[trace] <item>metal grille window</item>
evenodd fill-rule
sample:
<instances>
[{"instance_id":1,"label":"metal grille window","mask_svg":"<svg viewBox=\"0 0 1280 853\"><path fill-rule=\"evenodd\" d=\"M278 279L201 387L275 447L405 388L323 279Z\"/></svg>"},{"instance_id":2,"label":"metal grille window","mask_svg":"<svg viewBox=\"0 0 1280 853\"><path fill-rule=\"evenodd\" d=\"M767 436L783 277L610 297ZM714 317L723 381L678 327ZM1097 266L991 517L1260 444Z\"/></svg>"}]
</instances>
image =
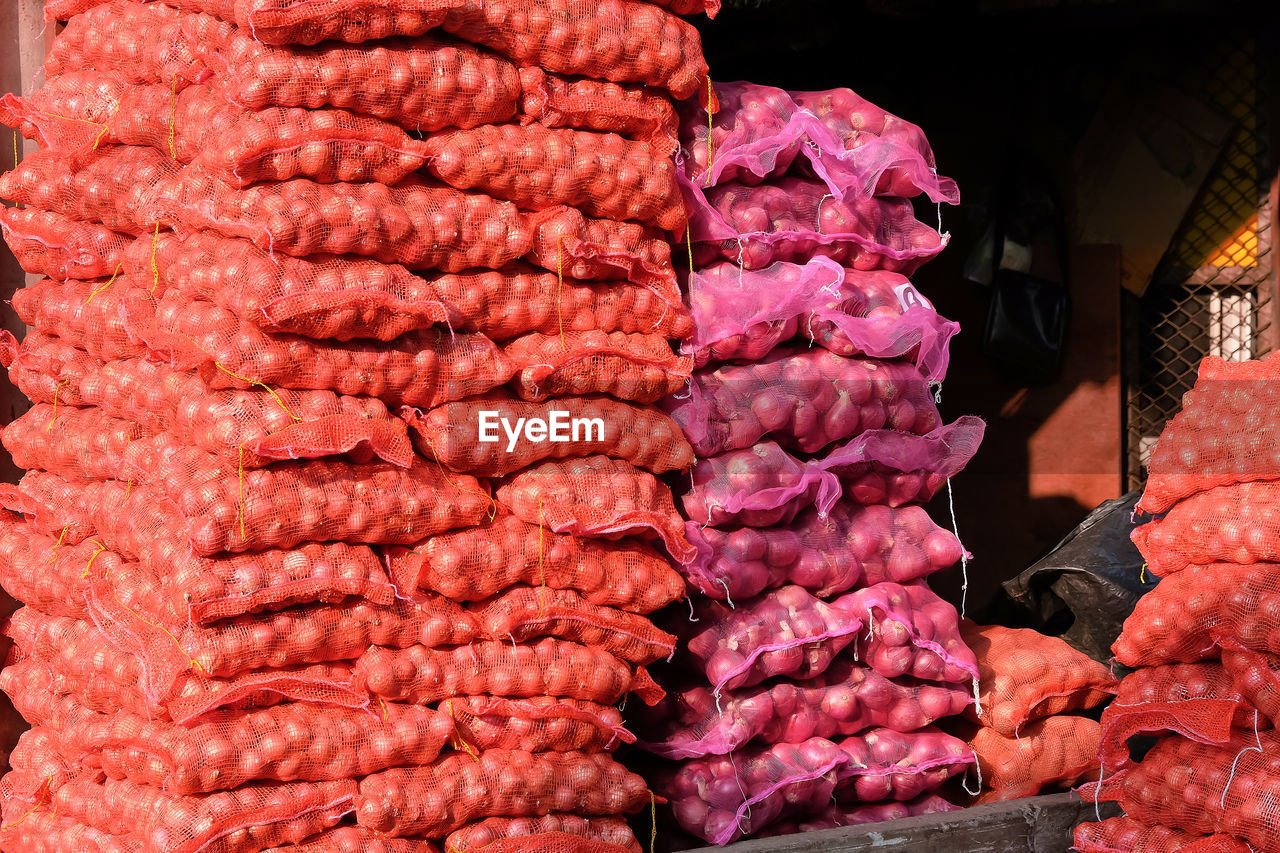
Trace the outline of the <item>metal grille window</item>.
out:
<instances>
[{"instance_id":1,"label":"metal grille window","mask_svg":"<svg viewBox=\"0 0 1280 853\"><path fill-rule=\"evenodd\" d=\"M1225 40L1220 46L1189 58L1173 85L1236 121L1235 129L1144 296L1127 305L1128 477L1131 489L1141 487L1150 450L1168 420L1180 410L1182 395L1193 386L1200 359L1210 354L1234 361L1257 358L1277 349L1276 299L1273 291L1272 212L1268 201L1271 181L1270 109L1271 60L1253 40Z\"/></svg>"}]
</instances>

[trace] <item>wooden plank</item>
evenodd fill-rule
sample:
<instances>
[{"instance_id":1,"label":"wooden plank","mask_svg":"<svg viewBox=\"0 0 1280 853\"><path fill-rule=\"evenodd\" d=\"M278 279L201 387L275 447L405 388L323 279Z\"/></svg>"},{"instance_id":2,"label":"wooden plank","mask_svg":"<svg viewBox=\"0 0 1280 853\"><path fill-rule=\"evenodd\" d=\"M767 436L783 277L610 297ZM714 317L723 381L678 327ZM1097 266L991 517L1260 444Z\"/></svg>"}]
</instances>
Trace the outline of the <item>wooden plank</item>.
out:
<instances>
[{"instance_id":1,"label":"wooden plank","mask_svg":"<svg viewBox=\"0 0 1280 853\"><path fill-rule=\"evenodd\" d=\"M946 814L924 816L882 823L744 841L721 848L703 848L689 853L860 853L864 851L899 851L903 853L1066 853L1072 845L1072 832L1078 824L1116 815L1120 811L1111 803L1094 804L1081 801L1075 794L1057 794L1002 803L995 803Z\"/></svg>"}]
</instances>

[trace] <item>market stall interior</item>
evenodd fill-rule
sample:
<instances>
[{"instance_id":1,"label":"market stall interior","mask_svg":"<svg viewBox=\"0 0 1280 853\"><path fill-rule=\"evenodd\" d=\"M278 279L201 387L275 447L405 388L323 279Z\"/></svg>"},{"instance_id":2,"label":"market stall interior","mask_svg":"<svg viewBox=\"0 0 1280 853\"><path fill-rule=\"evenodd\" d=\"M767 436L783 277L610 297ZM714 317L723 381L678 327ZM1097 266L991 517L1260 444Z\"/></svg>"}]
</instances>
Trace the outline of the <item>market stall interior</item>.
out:
<instances>
[{"instance_id":1,"label":"market stall interior","mask_svg":"<svg viewBox=\"0 0 1280 853\"><path fill-rule=\"evenodd\" d=\"M1280 491L1280 274L1272 244L1280 187L1280 12L1272 2L1172 0L9 0L0 12L0 138L13 134L0 177L0 444L0 652L0 853L582 853L905 849L1060 853L1280 850L1280 774L1270 748L1280 721Z\"/></svg>"}]
</instances>

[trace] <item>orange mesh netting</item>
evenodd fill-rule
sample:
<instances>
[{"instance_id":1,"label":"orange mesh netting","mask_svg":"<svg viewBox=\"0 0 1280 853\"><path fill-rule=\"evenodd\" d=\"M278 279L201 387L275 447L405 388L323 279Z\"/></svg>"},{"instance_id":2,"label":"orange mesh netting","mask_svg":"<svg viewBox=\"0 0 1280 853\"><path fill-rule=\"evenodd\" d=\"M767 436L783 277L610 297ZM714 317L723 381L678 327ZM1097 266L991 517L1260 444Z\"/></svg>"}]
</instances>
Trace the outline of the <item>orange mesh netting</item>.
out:
<instances>
[{"instance_id":1,"label":"orange mesh netting","mask_svg":"<svg viewBox=\"0 0 1280 853\"><path fill-rule=\"evenodd\" d=\"M650 474L623 461L602 456L588 456L583 458L539 463L510 476L496 488L495 495L499 503L522 521L547 527L554 532L584 537L616 540L628 536L659 539L676 560L691 559L695 552L685 537L683 523L676 511L669 487Z\"/></svg>"},{"instance_id":2,"label":"orange mesh netting","mask_svg":"<svg viewBox=\"0 0 1280 853\"><path fill-rule=\"evenodd\" d=\"M411 549L393 548L388 550L388 570L399 590L426 589L459 601L480 601L519 583L539 588L575 590L588 602L643 614L653 612L685 595L685 583L658 552L643 543L627 540L605 543L552 532L548 528L502 513L480 526L428 538Z\"/></svg>"},{"instance_id":3,"label":"orange mesh netting","mask_svg":"<svg viewBox=\"0 0 1280 853\"><path fill-rule=\"evenodd\" d=\"M1051 716L1027 724L1017 737L1005 737L994 729L983 726L976 727L968 740L977 758L984 790L975 802L980 803L1012 800L1035 795L1043 791L1072 786L1079 782L1098 777L1099 765L1098 748L1101 736L1100 724L1087 718L1070 716Z\"/></svg>"},{"instance_id":4,"label":"orange mesh netting","mask_svg":"<svg viewBox=\"0 0 1280 853\"><path fill-rule=\"evenodd\" d=\"M665 336L654 334L607 333L593 330L588 332L567 332L563 334L530 334L511 341L504 348L504 353L514 361L516 370L512 384L522 400L541 401L550 397L602 393L633 402L652 403L681 389L690 377L692 362L690 358L676 356Z\"/></svg>"},{"instance_id":5,"label":"orange mesh netting","mask_svg":"<svg viewBox=\"0 0 1280 853\"><path fill-rule=\"evenodd\" d=\"M94 223L77 221L55 213L34 208L19 208L3 207L0 211L0 231L9 249L25 272L58 280L109 277L120 268L125 250L132 240L130 236Z\"/></svg>"},{"instance_id":6,"label":"orange mesh netting","mask_svg":"<svg viewBox=\"0 0 1280 853\"><path fill-rule=\"evenodd\" d=\"M1021 727L1037 719L1094 707L1104 702L1117 691L1117 680L1106 666L1073 649L1063 641L1030 630L978 625L969 620L961 620L961 637L977 657L979 669L979 705L969 709L969 716L1008 738L1018 737Z\"/></svg>"},{"instance_id":7,"label":"orange mesh netting","mask_svg":"<svg viewBox=\"0 0 1280 853\"><path fill-rule=\"evenodd\" d=\"M615 815L638 812L652 802L646 783L606 755L571 752L532 754L518 751L490 750L475 756L462 753L448 755L425 767L390 770L361 779L356 802L359 824L393 836L442 836L480 818L492 816L531 817L557 812L570 812L586 815Z\"/></svg>"},{"instance_id":8,"label":"orange mesh netting","mask_svg":"<svg viewBox=\"0 0 1280 853\"><path fill-rule=\"evenodd\" d=\"M131 307L151 301L150 282L121 274L111 278L86 281L46 279L15 291L11 304L16 314L29 326L45 334L74 344L96 358L105 361L146 354L145 346L133 333L130 321Z\"/></svg>"},{"instance_id":9,"label":"orange mesh netting","mask_svg":"<svg viewBox=\"0 0 1280 853\"><path fill-rule=\"evenodd\" d=\"M446 699L436 707L449 716L454 726L454 746L462 751L517 750L535 753L558 751L608 752L625 743L634 742L635 736L622 726L622 716L616 708L588 701L548 697L517 699L488 696L469 696Z\"/></svg>"},{"instance_id":10,"label":"orange mesh netting","mask_svg":"<svg viewBox=\"0 0 1280 853\"><path fill-rule=\"evenodd\" d=\"M1081 823L1074 831L1074 848L1082 853L1165 853L1172 850L1181 853L1252 853L1252 849L1244 842L1226 835L1198 836L1158 824L1151 826L1129 817L1116 817L1097 823Z\"/></svg>"},{"instance_id":11,"label":"orange mesh netting","mask_svg":"<svg viewBox=\"0 0 1280 853\"><path fill-rule=\"evenodd\" d=\"M531 818L487 818L451 833L443 842L444 849L458 853L487 853L497 845L504 849L519 850L528 853L550 853L555 850L565 853L589 853L591 846L601 851L603 845L613 845L633 853L642 853L643 849L625 819L605 817L586 817L569 814L550 814Z\"/></svg>"}]
</instances>

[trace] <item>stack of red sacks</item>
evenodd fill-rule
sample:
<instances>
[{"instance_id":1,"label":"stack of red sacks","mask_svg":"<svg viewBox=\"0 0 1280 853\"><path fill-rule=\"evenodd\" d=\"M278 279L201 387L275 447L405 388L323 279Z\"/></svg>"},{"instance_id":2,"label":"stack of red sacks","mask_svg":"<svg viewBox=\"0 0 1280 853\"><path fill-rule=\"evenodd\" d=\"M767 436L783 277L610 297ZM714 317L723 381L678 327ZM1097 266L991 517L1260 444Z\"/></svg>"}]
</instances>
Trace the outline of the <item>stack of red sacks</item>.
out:
<instances>
[{"instance_id":1,"label":"stack of red sacks","mask_svg":"<svg viewBox=\"0 0 1280 853\"><path fill-rule=\"evenodd\" d=\"M942 235L913 217L911 195L955 202L955 184L937 176L923 133L845 90L801 95L748 83L715 87L721 109L712 115L686 103L682 126L683 184L691 213L689 298L695 327L683 350L697 365L691 385L663 403L688 436L699 459L681 501L695 553L682 569L698 594L692 618L672 622L684 641L668 697L641 732L648 750L675 763L657 777L682 828L718 845L753 835L853 823L952 808L931 793L974 761L968 745L931 725L964 710L975 689L976 663L960 637L956 609L931 592L923 578L958 561L964 552L955 535L937 526L919 504L931 499L976 451L984 425L974 417L943 425L931 385L945 375L948 341L959 327L941 318L905 276L942 249Z\"/></svg>"},{"instance_id":2,"label":"stack of red sacks","mask_svg":"<svg viewBox=\"0 0 1280 853\"><path fill-rule=\"evenodd\" d=\"M1127 817L1079 827L1075 839L1081 851L1236 851L1276 849L1280 842L1280 816L1273 805L1280 794L1280 779L1275 761L1280 713L1280 435L1275 414L1280 397L1280 357L1232 364L1214 356L1203 360L1195 387L1183 398L1183 410L1166 427L1152 453L1147 484L1137 509L1155 517L1138 526L1132 536L1147 563L1144 569L1162 580L1140 600L1113 647L1118 663L1137 669L1122 681L1117 698L1102 717L1102 783L1084 789L1085 797L1119 802ZM1156 735L1157 743L1137 761L1128 740L1138 734Z\"/></svg>"},{"instance_id":3,"label":"stack of red sacks","mask_svg":"<svg viewBox=\"0 0 1280 853\"><path fill-rule=\"evenodd\" d=\"M619 0L174 0L168 3L53 1L48 12L68 23L53 44L41 90L0 99L0 117L43 148L0 179L0 228L25 270L45 278L13 298L30 334L2 346L11 377L36 405L4 431L4 443L27 476L2 493L0 584L25 605L6 628L16 645L0 684L31 723L0 786L5 851L199 853L470 850L537 849L536 834L558 849L640 849L623 816L651 808L649 786L610 757L631 736L615 706L630 692L657 701L645 666L672 653L674 640L645 617L684 593L668 559L692 554L663 474L689 468L694 455L673 420L653 404L686 384L692 364L670 344L690 331L665 233L686 230L675 165L676 99L707 89L698 32L675 14L704 11L704 2Z\"/></svg>"},{"instance_id":4,"label":"stack of red sacks","mask_svg":"<svg viewBox=\"0 0 1280 853\"><path fill-rule=\"evenodd\" d=\"M1096 720L1078 713L1096 708L1116 694L1116 680L1109 668L1067 645L1063 640L1030 630L978 625L967 619L961 622L962 637L977 657L980 675L979 702L966 710L968 721L955 723L951 728L971 745L978 761L979 792L971 797L975 804L1018 799L1098 779L1101 728Z\"/></svg>"}]
</instances>

